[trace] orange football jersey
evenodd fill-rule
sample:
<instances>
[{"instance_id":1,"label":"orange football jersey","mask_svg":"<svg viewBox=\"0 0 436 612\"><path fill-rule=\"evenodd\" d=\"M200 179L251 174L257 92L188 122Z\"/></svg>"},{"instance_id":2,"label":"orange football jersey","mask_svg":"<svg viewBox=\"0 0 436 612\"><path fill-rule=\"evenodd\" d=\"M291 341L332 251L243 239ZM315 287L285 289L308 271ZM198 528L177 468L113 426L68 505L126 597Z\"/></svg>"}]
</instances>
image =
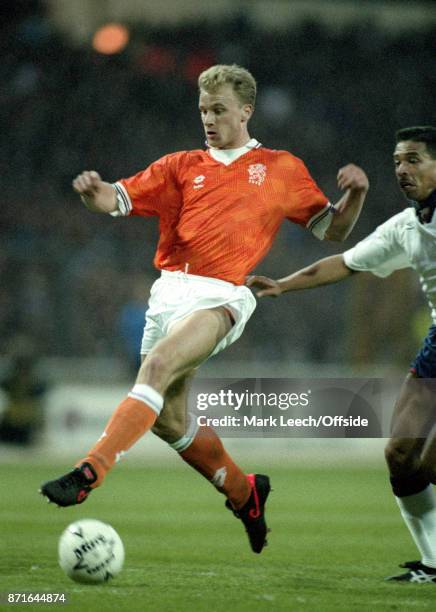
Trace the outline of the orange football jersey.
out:
<instances>
[{"instance_id":1,"label":"orange football jersey","mask_svg":"<svg viewBox=\"0 0 436 612\"><path fill-rule=\"evenodd\" d=\"M250 150L228 165L215 160L208 151L198 150L180 152L164 156L131 178L123 179L116 183L121 213L144 216L155 215L159 217L160 237L154 262L158 269L171 271L180 270L193 274L218 278L238 285L244 284L246 276L267 253L282 222L286 219L309 228L327 213L328 200L311 177L303 162L288 152L259 147Z\"/></svg>"}]
</instances>

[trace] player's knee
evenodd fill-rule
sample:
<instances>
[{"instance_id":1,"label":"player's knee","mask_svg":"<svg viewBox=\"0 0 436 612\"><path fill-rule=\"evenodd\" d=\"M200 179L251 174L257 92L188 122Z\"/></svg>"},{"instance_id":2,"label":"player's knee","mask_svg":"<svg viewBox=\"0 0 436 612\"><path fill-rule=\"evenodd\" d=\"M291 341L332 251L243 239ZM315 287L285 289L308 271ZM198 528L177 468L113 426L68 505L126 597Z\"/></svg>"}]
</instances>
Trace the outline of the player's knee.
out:
<instances>
[{"instance_id":1,"label":"player's knee","mask_svg":"<svg viewBox=\"0 0 436 612\"><path fill-rule=\"evenodd\" d=\"M160 392L165 388L171 375L169 364L159 352L153 353L152 351L143 362L140 367L137 380L138 382L148 384Z\"/></svg>"},{"instance_id":2,"label":"player's knee","mask_svg":"<svg viewBox=\"0 0 436 612\"><path fill-rule=\"evenodd\" d=\"M400 443L402 441L390 440L385 449L385 457L391 476L406 476L414 472L418 468L415 454L411 452L407 445Z\"/></svg>"}]
</instances>

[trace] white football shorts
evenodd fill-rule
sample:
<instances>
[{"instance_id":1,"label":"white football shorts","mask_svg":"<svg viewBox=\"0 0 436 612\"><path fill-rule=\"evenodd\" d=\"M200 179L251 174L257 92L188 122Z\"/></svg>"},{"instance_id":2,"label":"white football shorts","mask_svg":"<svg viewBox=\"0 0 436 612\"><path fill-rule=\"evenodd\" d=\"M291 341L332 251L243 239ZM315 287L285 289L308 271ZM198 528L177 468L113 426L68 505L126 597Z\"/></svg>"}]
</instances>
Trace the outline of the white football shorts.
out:
<instances>
[{"instance_id":1,"label":"white football shorts","mask_svg":"<svg viewBox=\"0 0 436 612\"><path fill-rule=\"evenodd\" d=\"M213 356L237 340L241 335L247 322L252 314L256 306L256 301L250 290L245 286L237 286L225 281L213 278L189 274L179 271L162 271L160 278L154 282L151 290L148 309L145 314L145 325L141 348L141 355L148 354L157 341L166 336L172 325L196 311L224 306L232 313L235 322L228 334L219 342L209 357Z\"/></svg>"}]
</instances>

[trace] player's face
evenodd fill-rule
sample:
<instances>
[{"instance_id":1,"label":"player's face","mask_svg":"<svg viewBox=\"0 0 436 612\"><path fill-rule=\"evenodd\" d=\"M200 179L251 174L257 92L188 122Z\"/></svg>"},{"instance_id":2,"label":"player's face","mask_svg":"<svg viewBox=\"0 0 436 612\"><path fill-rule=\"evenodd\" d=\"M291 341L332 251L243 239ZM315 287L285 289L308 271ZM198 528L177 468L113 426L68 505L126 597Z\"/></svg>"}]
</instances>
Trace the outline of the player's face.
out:
<instances>
[{"instance_id":1,"label":"player's face","mask_svg":"<svg viewBox=\"0 0 436 612\"><path fill-rule=\"evenodd\" d=\"M394 159L396 176L401 189L407 198L417 201L425 200L436 188L436 161L428 150L426 144L421 142L407 141L397 143L394 153Z\"/></svg>"},{"instance_id":2,"label":"player's face","mask_svg":"<svg viewBox=\"0 0 436 612\"><path fill-rule=\"evenodd\" d=\"M247 123L252 113L253 109L251 105L241 103L230 84L223 86L213 93L209 93L204 90L200 90L199 107L202 121L207 141L210 147L225 149L229 149L241 147L248 142L249 138L247 128Z\"/></svg>"}]
</instances>

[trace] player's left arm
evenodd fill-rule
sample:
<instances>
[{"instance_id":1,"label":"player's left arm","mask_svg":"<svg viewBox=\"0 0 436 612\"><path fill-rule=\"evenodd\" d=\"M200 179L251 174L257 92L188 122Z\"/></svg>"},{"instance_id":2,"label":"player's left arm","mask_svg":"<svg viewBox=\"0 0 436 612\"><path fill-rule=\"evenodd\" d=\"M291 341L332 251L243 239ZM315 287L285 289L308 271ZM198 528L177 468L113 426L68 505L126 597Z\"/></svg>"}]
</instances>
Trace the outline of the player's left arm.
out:
<instances>
[{"instance_id":1,"label":"player's left arm","mask_svg":"<svg viewBox=\"0 0 436 612\"><path fill-rule=\"evenodd\" d=\"M353 164L348 164L340 169L337 176L338 187L345 192L339 201L334 206L336 211L325 234L326 239L334 241L344 241L350 234L359 216L369 188L369 182L366 173L359 167Z\"/></svg>"}]
</instances>

